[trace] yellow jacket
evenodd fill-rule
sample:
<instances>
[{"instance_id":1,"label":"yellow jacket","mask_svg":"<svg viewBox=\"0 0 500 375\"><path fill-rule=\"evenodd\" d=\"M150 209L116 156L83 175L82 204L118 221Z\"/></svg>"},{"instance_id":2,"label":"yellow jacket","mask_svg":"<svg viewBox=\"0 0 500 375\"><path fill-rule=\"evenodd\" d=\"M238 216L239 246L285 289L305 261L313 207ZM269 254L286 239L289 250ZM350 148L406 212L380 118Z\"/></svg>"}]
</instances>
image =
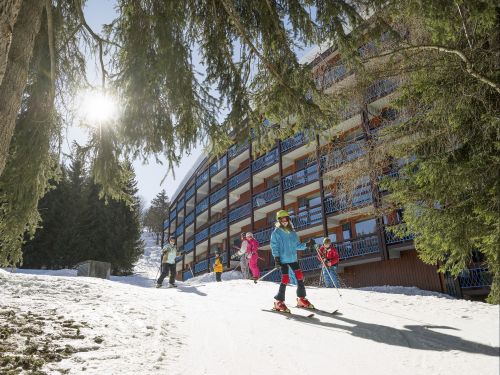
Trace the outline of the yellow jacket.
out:
<instances>
[{"instance_id":1,"label":"yellow jacket","mask_svg":"<svg viewBox=\"0 0 500 375\"><path fill-rule=\"evenodd\" d=\"M223 272L223 266L222 262L221 257L216 257L215 260L213 267L214 272Z\"/></svg>"}]
</instances>

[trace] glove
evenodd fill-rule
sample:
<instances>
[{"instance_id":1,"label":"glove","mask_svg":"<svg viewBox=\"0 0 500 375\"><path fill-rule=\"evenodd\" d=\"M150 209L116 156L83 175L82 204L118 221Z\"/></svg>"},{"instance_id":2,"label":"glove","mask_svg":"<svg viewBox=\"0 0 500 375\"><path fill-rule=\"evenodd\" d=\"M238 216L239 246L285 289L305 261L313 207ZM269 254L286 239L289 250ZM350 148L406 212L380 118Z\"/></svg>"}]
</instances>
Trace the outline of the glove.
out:
<instances>
[{"instance_id":1,"label":"glove","mask_svg":"<svg viewBox=\"0 0 500 375\"><path fill-rule=\"evenodd\" d=\"M275 268L279 268L281 267L281 263L280 258L279 256L275 257L274 258L275 264Z\"/></svg>"},{"instance_id":2,"label":"glove","mask_svg":"<svg viewBox=\"0 0 500 375\"><path fill-rule=\"evenodd\" d=\"M306 243L309 248L314 248L315 243L316 244L314 240L312 239L311 239Z\"/></svg>"},{"instance_id":3,"label":"glove","mask_svg":"<svg viewBox=\"0 0 500 375\"><path fill-rule=\"evenodd\" d=\"M331 267L331 262L327 260L326 262L325 260L325 264L327 267Z\"/></svg>"}]
</instances>

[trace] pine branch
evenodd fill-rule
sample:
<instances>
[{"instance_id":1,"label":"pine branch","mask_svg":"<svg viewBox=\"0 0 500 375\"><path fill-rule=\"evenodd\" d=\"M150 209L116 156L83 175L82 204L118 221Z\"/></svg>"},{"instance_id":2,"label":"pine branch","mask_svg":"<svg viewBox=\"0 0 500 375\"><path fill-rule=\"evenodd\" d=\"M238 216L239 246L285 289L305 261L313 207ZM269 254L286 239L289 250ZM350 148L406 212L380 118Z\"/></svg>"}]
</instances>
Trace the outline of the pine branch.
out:
<instances>
[{"instance_id":1,"label":"pine branch","mask_svg":"<svg viewBox=\"0 0 500 375\"><path fill-rule=\"evenodd\" d=\"M51 87L50 91L51 103L55 96L56 64L55 60L54 39L54 27L53 20L52 7L51 0L45 0L45 5L47 16L47 24L48 40L50 59L50 75Z\"/></svg>"}]
</instances>

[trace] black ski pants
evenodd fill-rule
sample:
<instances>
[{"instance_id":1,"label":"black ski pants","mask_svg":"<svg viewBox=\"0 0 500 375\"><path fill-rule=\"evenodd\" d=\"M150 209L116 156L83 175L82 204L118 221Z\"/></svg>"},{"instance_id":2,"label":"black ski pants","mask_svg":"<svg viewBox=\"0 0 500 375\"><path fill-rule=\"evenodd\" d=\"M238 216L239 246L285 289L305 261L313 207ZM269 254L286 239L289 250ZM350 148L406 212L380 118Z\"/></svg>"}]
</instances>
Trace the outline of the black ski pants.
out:
<instances>
[{"instance_id":1,"label":"black ski pants","mask_svg":"<svg viewBox=\"0 0 500 375\"><path fill-rule=\"evenodd\" d=\"M287 264L282 264L280 268L282 276L282 281L280 284L278 294L274 297L276 300L283 301L285 300L285 294L287 283L284 283L283 280L289 280L289 266L296 275L298 270L301 275L302 273L298 262L294 262ZM304 281L301 277L300 281L298 276L297 279L297 297L306 297L306 292L304 284Z\"/></svg>"},{"instance_id":2,"label":"black ski pants","mask_svg":"<svg viewBox=\"0 0 500 375\"><path fill-rule=\"evenodd\" d=\"M222 272L215 272L216 277L216 281L219 282L221 282L221 278Z\"/></svg>"},{"instance_id":3,"label":"black ski pants","mask_svg":"<svg viewBox=\"0 0 500 375\"><path fill-rule=\"evenodd\" d=\"M161 267L162 271L160 276L158 280L157 279L157 284L158 284L162 285L164 278L170 274L169 281L170 284L174 284L175 280L176 266L175 264L163 263L162 263Z\"/></svg>"}]
</instances>

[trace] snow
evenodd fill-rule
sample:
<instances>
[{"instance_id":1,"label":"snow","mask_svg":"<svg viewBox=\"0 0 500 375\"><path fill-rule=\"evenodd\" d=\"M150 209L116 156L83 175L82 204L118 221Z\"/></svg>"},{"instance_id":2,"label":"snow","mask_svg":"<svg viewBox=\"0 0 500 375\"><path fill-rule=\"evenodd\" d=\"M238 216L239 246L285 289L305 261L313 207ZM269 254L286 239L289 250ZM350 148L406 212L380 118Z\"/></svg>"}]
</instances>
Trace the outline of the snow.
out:
<instances>
[{"instance_id":1,"label":"snow","mask_svg":"<svg viewBox=\"0 0 500 375\"><path fill-rule=\"evenodd\" d=\"M339 313L333 316L319 311L310 319L262 311L271 307L278 284L266 282L255 283L242 279L240 272L225 272L221 283L215 283L213 273L178 283L178 288L152 288L157 273L160 250L149 237L148 244L133 276L113 277L109 280L76 277L75 270L46 271L34 270L0 270L0 328L6 324L16 327L30 327L39 330L30 340L49 338L54 349L71 348L70 353L59 361L47 362L40 370L50 374L58 374L66 370L71 374L288 374L420 374L499 374L499 308L485 303L459 300L437 293L411 288L383 286L359 289L341 289L342 298L334 289L308 288L308 298L319 308L327 312L339 309ZM3 338L0 330L0 374L2 370L2 344L19 354L28 344L25 336L15 333ZM296 288L291 286L287 288L287 304L293 306ZM8 323L11 309L23 323ZM291 308L298 315L306 315L307 311Z\"/></svg>"}]
</instances>

